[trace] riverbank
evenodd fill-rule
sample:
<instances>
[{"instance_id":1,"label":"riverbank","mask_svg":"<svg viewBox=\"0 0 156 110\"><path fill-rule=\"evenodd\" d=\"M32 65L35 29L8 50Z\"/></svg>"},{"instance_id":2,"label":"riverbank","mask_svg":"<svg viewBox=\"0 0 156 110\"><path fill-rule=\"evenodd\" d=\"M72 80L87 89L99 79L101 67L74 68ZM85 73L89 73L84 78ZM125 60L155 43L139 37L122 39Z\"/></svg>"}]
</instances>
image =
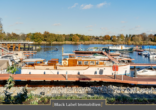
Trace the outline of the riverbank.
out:
<instances>
[{"instance_id":1,"label":"riverbank","mask_svg":"<svg viewBox=\"0 0 156 110\"><path fill-rule=\"evenodd\" d=\"M40 43L35 42L32 44L108 44L119 45L123 45L121 44L125 45L123 44L130 45L156 45L156 42L121 42L123 41L119 42L105 41L85 41L75 42L71 41L57 42L53 42L51 43L43 41Z\"/></svg>"},{"instance_id":2,"label":"riverbank","mask_svg":"<svg viewBox=\"0 0 156 110\"><path fill-rule=\"evenodd\" d=\"M83 87L79 88L75 87L63 87L65 88L59 87L51 87L53 88L45 87L41 87L37 88L31 87L26 87L25 92L23 90L25 89L22 87L12 87L8 92L12 94L10 97L10 98L5 97L5 95L2 95L5 88L1 87L0 88L0 104L29 104L33 105L46 104L50 104L50 101L54 99L95 99L104 99L106 100L106 104L156 104L156 94L151 92L156 90L153 88L149 89L145 88L137 88L139 87L130 88L128 89L134 91L134 93L122 93L124 92L118 93L111 93L113 86L109 85L111 86L105 87L107 86L95 87ZM85 90L88 90L91 89L95 92L93 93L84 93ZM105 88L107 89L107 92L105 93L100 92ZM146 92L148 91L148 93L139 93L140 90L142 90ZM74 93L73 91L77 89L80 92ZM123 90L125 89L121 87L117 87L118 89ZM48 93L51 93L49 96ZM36 91L36 95L35 93Z\"/></svg>"},{"instance_id":3,"label":"riverbank","mask_svg":"<svg viewBox=\"0 0 156 110\"><path fill-rule=\"evenodd\" d=\"M44 96L51 96L63 94L70 94L68 95L72 96L76 94L106 94L104 93L113 94L138 94L145 95L143 94L149 95L151 94L156 95L156 88L150 87L152 88L148 88L132 87L119 87L110 85L108 86L101 86L97 87L93 86L87 87L27 87L28 93L29 94L33 94L39 96L41 96L41 92L42 94L44 91ZM12 93L13 96L15 96L20 93L22 93L22 88L24 87L12 87L8 92ZM2 92L6 89L4 87L0 87L0 96L4 96L5 94Z\"/></svg>"}]
</instances>

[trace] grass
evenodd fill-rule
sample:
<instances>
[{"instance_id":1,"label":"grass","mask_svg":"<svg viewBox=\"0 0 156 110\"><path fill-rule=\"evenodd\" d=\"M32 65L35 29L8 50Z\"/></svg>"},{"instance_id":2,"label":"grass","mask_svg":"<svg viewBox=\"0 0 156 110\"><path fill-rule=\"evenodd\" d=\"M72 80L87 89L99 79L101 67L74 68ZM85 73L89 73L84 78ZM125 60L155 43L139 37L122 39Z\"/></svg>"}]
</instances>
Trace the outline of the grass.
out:
<instances>
[{"instance_id":1,"label":"grass","mask_svg":"<svg viewBox=\"0 0 156 110\"><path fill-rule=\"evenodd\" d=\"M92 96L84 96L80 97L76 96L57 96L53 97L43 96L34 96L33 94L29 94L26 100L23 101L23 104L40 105L38 104L50 104L50 100L59 99L96 99L94 100L99 99L106 99L107 103L110 104L156 104L156 98L134 98L125 96L109 97L106 98L102 96L96 96L98 95ZM2 104L4 100L4 97L0 97L0 104ZM11 100L15 100L16 99L15 97L11 97ZM19 102L21 102L20 100Z\"/></svg>"}]
</instances>

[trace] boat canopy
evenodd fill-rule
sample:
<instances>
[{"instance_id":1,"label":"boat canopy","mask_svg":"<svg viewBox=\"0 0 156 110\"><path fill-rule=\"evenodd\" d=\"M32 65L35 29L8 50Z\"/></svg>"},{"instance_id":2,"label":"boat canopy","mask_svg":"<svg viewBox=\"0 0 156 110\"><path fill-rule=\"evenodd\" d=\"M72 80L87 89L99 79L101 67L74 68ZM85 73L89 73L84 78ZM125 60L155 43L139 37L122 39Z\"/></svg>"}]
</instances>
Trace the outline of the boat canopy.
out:
<instances>
[{"instance_id":1,"label":"boat canopy","mask_svg":"<svg viewBox=\"0 0 156 110\"><path fill-rule=\"evenodd\" d=\"M26 59L22 61L25 62L35 62L40 61L44 61L46 59L42 59L38 58L39 59Z\"/></svg>"}]
</instances>

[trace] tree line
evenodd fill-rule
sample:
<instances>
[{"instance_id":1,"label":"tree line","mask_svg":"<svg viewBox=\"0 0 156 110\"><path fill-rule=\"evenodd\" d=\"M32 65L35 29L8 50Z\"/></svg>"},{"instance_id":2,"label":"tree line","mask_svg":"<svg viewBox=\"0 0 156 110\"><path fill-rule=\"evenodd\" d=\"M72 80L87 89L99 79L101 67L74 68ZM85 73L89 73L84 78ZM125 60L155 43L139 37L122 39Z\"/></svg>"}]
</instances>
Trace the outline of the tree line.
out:
<instances>
[{"instance_id":1,"label":"tree line","mask_svg":"<svg viewBox=\"0 0 156 110\"><path fill-rule=\"evenodd\" d=\"M0 30L0 40L21 40L32 41L40 43L43 41L51 43L54 42L58 42L71 41L75 42L84 41L104 41L121 42L119 41L126 42L143 42L141 41L150 42L148 41L156 42L156 35L151 34L147 35L146 33L139 34L137 35L133 35L129 34L128 36L128 33L125 37L123 34L121 34L117 36L113 35L113 36L108 35L100 36L93 36L77 34L57 34L51 33L47 31L46 30L43 34L39 32L33 33L23 34L19 34L21 35L11 32L13 33L6 33L8 34L2 33Z\"/></svg>"},{"instance_id":2,"label":"tree line","mask_svg":"<svg viewBox=\"0 0 156 110\"><path fill-rule=\"evenodd\" d=\"M146 42L146 43L150 41L151 42L156 42L156 33L155 35L151 34L148 34L148 35L145 33L135 35L129 34L124 35L122 34L110 36L111 35L97 36L84 35L78 34L57 34L51 33L47 31L46 30L43 34L39 32L34 33L22 34L17 34L13 32L11 33L7 33L3 32L3 26L0 18L0 40L22 40L31 41L35 42L40 43L43 41L51 43L54 42L59 42L70 41L74 42L85 41L100 41L117 42L128 42L126 43L134 42L138 42L143 43L141 42Z\"/></svg>"}]
</instances>

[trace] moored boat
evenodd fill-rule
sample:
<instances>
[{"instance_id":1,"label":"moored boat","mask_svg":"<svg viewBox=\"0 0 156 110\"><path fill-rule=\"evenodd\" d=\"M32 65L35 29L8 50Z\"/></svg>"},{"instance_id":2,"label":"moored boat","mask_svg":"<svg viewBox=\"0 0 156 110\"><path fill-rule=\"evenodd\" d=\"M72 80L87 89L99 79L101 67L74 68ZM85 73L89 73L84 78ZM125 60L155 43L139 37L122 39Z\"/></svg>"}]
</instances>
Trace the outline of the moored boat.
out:
<instances>
[{"instance_id":1,"label":"moored boat","mask_svg":"<svg viewBox=\"0 0 156 110\"><path fill-rule=\"evenodd\" d=\"M82 75L112 75L116 73L112 70L113 63L109 61L101 61L100 58L90 58L76 57L73 55L69 55L69 58L67 58L63 59L61 64L60 64L58 59L52 59L47 62L47 64L46 64L44 59L27 59L23 60L23 63L25 63L21 70L21 74L70 74L77 75L75 74ZM130 65L125 63L124 64L122 63L123 64L118 64L118 70L117 74L129 74L130 72ZM31 62L33 63L30 63Z\"/></svg>"},{"instance_id":2,"label":"moored boat","mask_svg":"<svg viewBox=\"0 0 156 110\"><path fill-rule=\"evenodd\" d=\"M108 46L108 48L103 48L103 50L108 51L133 51L133 47L125 47L124 45L121 45L117 46Z\"/></svg>"},{"instance_id":3,"label":"moored boat","mask_svg":"<svg viewBox=\"0 0 156 110\"><path fill-rule=\"evenodd\" d=\"M156 75L156 71L155 70L143 69L138 71L137 70L137 75Z\"/></svg>"}]
</instances>

